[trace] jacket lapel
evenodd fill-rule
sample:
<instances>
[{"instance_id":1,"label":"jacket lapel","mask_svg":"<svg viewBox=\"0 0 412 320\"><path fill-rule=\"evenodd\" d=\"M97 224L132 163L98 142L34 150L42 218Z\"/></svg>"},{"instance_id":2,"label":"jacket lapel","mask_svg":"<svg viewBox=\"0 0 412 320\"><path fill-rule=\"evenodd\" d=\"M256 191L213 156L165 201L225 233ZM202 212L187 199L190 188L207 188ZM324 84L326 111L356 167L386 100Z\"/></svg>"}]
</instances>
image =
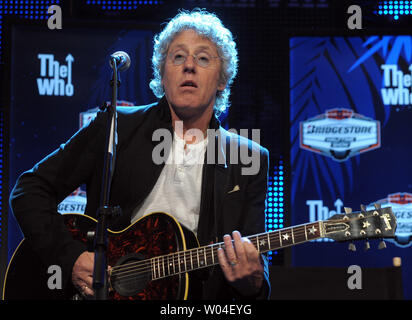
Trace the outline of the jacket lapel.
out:
<instances>
[{"instance_id":1,"label":"jacket lapel","mask_svg":"<svg viewBox=\"0 0 412 320\"><path fill-rule=\"evenodd\" d=\"M225 130L220 127L216 135L215 139L216 147L216 153L217 161L214 167L214 177L215 181L214 186L214 207L215 209L214 216L216 223L216 233L217 237L223 236L222 225L222 204L226 195L226 190L228 190L228 186L230 174L230 168L227 156L228 152L227 153L226 147L230 145L226 141L227 137Z\"/></svg>"},{"instance_id":2,"label":"jacket lapel","mask_svg":"<svg viewBox=\"0 0 412 320\"><path fill-rule=\"evenodd\" d=\"M217 237L221 235L219 226L221 219L221 204L227 188L229 173L229 168L227 164L226 153L224 146L224 142L227 136L224 129L220 125L219 120L213 116L209 126L208 137L208 145L204 161L202 180L202 193L201 198L197 238L201 244L208 244L210 241L217 242Z\"/></svg>"}]
</instances>

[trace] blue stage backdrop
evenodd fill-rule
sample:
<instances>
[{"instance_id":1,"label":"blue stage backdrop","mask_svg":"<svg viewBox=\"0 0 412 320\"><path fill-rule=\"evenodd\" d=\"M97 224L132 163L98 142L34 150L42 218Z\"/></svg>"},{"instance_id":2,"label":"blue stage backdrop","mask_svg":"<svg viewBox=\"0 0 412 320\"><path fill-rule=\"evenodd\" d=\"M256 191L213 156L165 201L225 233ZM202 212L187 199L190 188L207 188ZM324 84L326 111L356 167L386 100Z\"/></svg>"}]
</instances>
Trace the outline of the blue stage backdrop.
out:
<instances>
[{"instance_id":1,"label":"blue stage backdrop","mask_svg":"<svg viewBox=\"0 0 412 320\"><path fill-rule=\"evenodd\" d=\"M291 201L291 224L299 224L309 221L325 220L336 213L344 213L344 207L349 207L358 212L362 203L369 209L375 203L381 203L382 207L391 206L398 222L395 239L387 241L387 250L378 250L378 240L370 241L371 249L364 252L364 243L356 243L357 252L347 251L349 245L326 240L310 242L293 248L292 263L296 266L343 266L358 265L362 267L380 267L391 266L393 257L401 257L406 298L412 299L412 150L409 145L412 134L412 37L400 35L377 35L361 37L348 36L296 37L290 38L290 83Z\"/></svg>"},{"instance_id":2,"label":"blue stage backdrop","mask_svg":"<svg viewBox=\"0 0 412 320\"><path fill-rule=\"evenodd\" d=\"M9 180L11 189L21 173L31 168L44 157L70 138L80 127L90 121L102 104L111 99L111 89L110 82L112 74L109 62L109 55L120 50L127 52L133 62L128 70L120 74L121 82L118 96L120 105L137 105L150 103L156 100L149 86L152 75L150 63L151 59L155 29L148 26L141 27L131 26L113 26L109 28L96 25L65 25L62 30L49 30L46 25L37 26L31 25L13 25L10 53L11 57L10 141L9 158ZM83 212L85 207L85 192L80 188L58 206L59 212ZM21 232L13 216L9 214L8 243L8 253L9 259L22 237Z\"/></svg>"}]
</instances>

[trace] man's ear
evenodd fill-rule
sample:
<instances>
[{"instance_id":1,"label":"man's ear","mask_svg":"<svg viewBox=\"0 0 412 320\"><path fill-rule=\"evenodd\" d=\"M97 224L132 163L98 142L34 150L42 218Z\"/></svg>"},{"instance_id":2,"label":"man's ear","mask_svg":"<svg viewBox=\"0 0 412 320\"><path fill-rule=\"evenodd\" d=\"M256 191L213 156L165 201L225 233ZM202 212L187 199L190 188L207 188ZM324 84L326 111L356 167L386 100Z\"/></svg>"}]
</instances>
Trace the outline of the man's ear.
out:
<instances>
[{"instance_id":1,"label":"man's ear","mask_svg":"<svg viewBox=\"0 0 412 320\"><path fill-rule=\"evenodd\" d=\"M223 91L226 87L226 83L220 83L217 88L217 91Z\"/></svg>"},{"instance_id":2,"label":"man's ear","mask_svg":"<svg viewBox=\"0 0 412 320\"><path fill-rule=\"evenodd\" d=\"M164 94L165 92L164 81L162 77L161 82L161 87L163 91Z\"/></svg>"}]
</instances>

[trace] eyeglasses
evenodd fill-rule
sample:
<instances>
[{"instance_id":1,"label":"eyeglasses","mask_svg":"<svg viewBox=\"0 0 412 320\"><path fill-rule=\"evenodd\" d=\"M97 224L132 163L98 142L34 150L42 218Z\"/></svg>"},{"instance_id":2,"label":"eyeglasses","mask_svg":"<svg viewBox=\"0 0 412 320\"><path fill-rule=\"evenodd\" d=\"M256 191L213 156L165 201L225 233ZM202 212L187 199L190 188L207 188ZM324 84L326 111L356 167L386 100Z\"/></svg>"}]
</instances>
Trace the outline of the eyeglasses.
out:
<instances>
[{"instance_id":1,"label":"eyeglasses","mask_svg":"<svg viewBox=\"0 0 412 320\"><path fill-rule=\"evenodd\" d=\"M219 56L212 56L206 52L202 52L198 54L193 54L189 56L193 56L195 63L199 66L204 68L208 68L211 64L212 60L220 58ZM174 65L177 66L182 65L187 59L189 55L187 53L180 51L174 53L170 53L168 56L171 60Z\"/></svg>"}]
</instances>

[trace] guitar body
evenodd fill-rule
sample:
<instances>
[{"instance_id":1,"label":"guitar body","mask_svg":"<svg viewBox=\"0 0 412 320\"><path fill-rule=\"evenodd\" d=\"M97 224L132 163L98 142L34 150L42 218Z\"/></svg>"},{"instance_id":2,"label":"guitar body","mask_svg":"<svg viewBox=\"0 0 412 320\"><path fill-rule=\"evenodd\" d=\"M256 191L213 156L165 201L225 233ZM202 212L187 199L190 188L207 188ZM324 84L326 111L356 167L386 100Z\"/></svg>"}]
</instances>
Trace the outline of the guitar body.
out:
<instances>
[{"instance_id":1,"label":"guitar body","mask_svg":"<svg viewBox=\"0 0 412 320\"><path fill-rule=\"evenodd\" d=\"M116 232L108 230L108 239L107 262L114 270L120 266L123 271L117 273L113 272L109 280L114 290L109 290L109 298L113 300L176 300L196 298L193 294L200 292L196 278L190 276L191 286L189 294L189 273L181 273L170 277L153 280L150 267L151 258L199 246L195 235L181 225L170 215L163 213L153 213L143 217L122 231ZM3 299L70 299L78 295L73 285L66 289L48 289L48 279L53 275L47 271L49 266L44 266L24 238L14 253L7 269L3 291ZM75 239L87 244L89 239L86 233L95 231L96 225L96 220L87 216L79 214L63 214L65 224ZM142 271L138 276L128 274L127 265L138 265Z\"/></svg>"}]
</instances>

